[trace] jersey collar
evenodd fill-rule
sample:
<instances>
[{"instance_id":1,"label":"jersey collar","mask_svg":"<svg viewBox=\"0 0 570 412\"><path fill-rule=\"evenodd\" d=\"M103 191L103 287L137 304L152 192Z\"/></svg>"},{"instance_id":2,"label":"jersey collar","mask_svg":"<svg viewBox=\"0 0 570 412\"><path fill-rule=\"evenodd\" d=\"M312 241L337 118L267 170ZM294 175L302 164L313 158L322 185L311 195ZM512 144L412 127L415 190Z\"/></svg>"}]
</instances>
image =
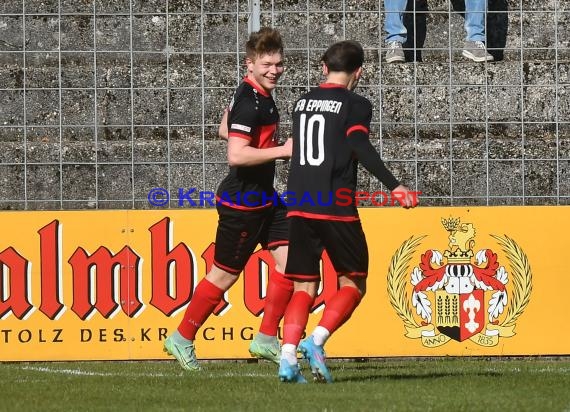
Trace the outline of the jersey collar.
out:
<instances>
[{"instance_id":1,"label":"jersey collar","mask_svg":"<svg viewBox=\"0 0 570 412\"><path fill-rule=\"evenodd\" d=\"M339 88L346 89L347 87L343 85L335 83L323 83L318 87L325 88Z\"/></svg>"},{"instance_id":2,"label":"jersey collar","mask_svg":"<svg viewBox=\"0 0 570 412\"><path fill-rule=\"evenodd\" d=\"M271 95L266 91L254 81L247 77L247 76L244 78L244 82L248 83L250 85L262 95L265 97L269 97Z\"/></svg>"}]
</instances>

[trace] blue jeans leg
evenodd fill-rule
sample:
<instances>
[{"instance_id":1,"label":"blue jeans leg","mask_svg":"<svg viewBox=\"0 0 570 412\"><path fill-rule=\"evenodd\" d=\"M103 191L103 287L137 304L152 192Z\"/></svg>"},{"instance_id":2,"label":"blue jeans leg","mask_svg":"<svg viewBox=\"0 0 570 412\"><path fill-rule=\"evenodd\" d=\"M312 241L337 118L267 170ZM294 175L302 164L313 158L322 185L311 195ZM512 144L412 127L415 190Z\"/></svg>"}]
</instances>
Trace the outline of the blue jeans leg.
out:
<instances>
[{"instance_id":1,"label":"blue jeans leg","mask_svg":"<svg viewBox=\"0 0 570 412\"><path fill-rule=\"evenodd\" d=\"M386 42L397 41L403 43L407 40L407 31L403 23L403 14L406 8L407 0L384 0L385 22L385 30L387 34L386 38Z\"/></svg>"},{"instance_id":2,"label":"blue jeans leg","mask_svg":"<svg viewBox=\"0 0 570 412\"><path fill-rule=\"evenodd\" d=\"M471 41L480 41L485 42L485 22L487 6L487 0L466 0L465 3L466 10L465 11L465 22L466 40Z\"/></svg>"}]
</instances>

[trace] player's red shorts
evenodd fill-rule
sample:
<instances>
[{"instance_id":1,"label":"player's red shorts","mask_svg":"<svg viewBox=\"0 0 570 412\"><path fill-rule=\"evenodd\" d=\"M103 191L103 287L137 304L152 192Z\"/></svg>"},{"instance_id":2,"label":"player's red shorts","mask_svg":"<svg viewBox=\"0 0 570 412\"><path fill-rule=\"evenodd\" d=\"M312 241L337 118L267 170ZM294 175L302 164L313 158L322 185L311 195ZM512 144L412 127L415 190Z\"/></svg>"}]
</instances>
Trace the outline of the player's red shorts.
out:
<instances>
[{"instance_id":1,"label":"player's red shorts","mask_svg":"<svg viewBox=\"0 0 570 412\"><path fill-rule=\"evenodd\" d=\"M312 219L295 216L289 218L289 245L286 269L286 277L293 280L302 281L312 281L320 279L320 260L323 249L325 249L337 273L341 274L366 277L368 272L369 257L366 239L359 220L349 222Z\"/></svg>"},{"instance_id":2,"label":"player's red shorts","mask_svg":"<svg viewBox=\"0 0 570 412\"><path fill-rule=\"evenodd\" d=\"M278 246L288 244L288 233L286 213L286 205L279 203L274 206L256 210L248 211L240 210L219 204L216 205L219 218L215 244L214 264L227 272L238 275L242 270L259 243L265 249L272 249Z\"/></svg>"}]
</instances>

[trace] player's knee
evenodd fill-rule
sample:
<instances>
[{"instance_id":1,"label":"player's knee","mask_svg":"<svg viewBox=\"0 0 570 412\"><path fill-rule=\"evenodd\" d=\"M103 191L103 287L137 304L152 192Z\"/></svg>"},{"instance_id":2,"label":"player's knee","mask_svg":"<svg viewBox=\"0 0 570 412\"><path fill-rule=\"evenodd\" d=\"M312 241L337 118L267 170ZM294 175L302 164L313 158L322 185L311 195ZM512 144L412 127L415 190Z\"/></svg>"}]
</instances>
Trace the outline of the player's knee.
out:
<instances>
[{"instance_id":1,"label":"player's knee","mask_svg":"<svg viewBox=\"0 0 570 412\"><path fill-rule=\"evenodd\" d=\"M359 294L361 300L366 293L366 277L360 276L354 276L344 275L339 277L339 287L345 287L345 286L354 288Z\"/></svg>"},{"instance_id":2,"label":"player's knee","mask_svg":"<svg viewBox=\"0 0 570 412\"><path fill-rule=\"evenodd\" d=\"M213 265L212 268L205 278L219 288L226 291L236 282L239 277L239 272L238 274L234 274L217 267L218 266Z\"/></svg>"}]
</instances>

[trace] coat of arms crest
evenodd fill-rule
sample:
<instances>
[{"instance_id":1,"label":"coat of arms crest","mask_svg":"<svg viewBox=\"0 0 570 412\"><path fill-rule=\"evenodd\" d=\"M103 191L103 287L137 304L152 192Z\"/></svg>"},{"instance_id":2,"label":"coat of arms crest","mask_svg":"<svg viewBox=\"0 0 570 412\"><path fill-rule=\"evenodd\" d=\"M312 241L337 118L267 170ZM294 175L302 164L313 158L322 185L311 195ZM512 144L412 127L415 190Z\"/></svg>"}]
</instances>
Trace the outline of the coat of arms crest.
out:
<instances>
[{"instance_id":1,"label":"coat of arms crest","mask_svg":"<svg viewBox=\"0 0 570 412\"><path fill-rule=\"evenodd\" d=\"M438 347L452 340L461 342L468 339L481 346L496 346L500 337L513 337L516 321L529 303L532 286L532 275L526 254L514 240L506 236L490 235L499 243L510 266L509 272L501 263L496 253L491 249L484 249L474 252L476 230L472 223L462 223L459 218L442 219L443 226L449 233L449 247L443 253L434 249L427 250L421 256L419 264L410 271L409 263L424 236L406 239L393 256L388 273L388 292L391 304L404 323L407 338L421 338L423 346ZM411 299L408 299L408 289L411 284Z\"/></svg>"}]
</instances>

